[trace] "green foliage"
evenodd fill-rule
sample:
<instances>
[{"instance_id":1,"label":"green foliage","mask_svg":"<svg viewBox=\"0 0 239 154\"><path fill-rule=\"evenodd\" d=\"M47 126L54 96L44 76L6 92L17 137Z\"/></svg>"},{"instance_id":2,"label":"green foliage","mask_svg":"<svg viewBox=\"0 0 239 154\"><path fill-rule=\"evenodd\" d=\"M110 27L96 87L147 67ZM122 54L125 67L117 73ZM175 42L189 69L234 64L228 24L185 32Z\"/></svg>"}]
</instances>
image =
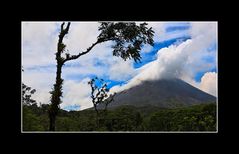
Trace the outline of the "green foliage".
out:
<instances>
[{"instance_id":1,"label":"green foliage","mask_svg":"<svg viewBox=\"0 0 239 154\"><path fill-rule=\"evenodd\" d=\"M60 109L58 116L56 120L56 131L216 131L216 104L203 104L189 107L184 107L172 109L165 109L152 106L139 107L129 106L123 106L103 112L103 110L98 110L103 113L99 117L99 127L96 123L97 115L93 109L89 109L81 111L72 111L68 112ZM49 120L47 114L47 108L50 106L44 104L39 107L35 105L29 105L31 106L23 105L23 131L48 131L49 125Z\"/></svg>"},{"instance_id":2,"label":"green foliage","mask_svg":"<svg viewBox=\"0 0 239 154\"><path fill-rule=\"evenodd\" d=\"M69 117L61 117L59 116L56 121L56 132L57 130L62 131L74 131L77 126L77 122Z\"/></svg>"},{"instance_id":3,"label":"green foliage","mask_svg":"<svg viewBox=\"0 0 239 154\"><path fill-rule=\"evenodd\" d=\"M35 100L31 98L32 96L36 91L36 90L31 88L31 87L28 86L23 83L22 84L22 103L25 105L29 105L34 104L37 102Z\"/></svg>"},{"instance_id":4,"label":"green foliage","mask_svg":"<svg viewBox=\"0 0 239 154\"><path fill-rule=\"evenodd\" d=\"M119 56L125 60L133 58L136 62L140 61L141 57L140 54L140 50L143 44L147 44L153 45L154 41L153 40L154 32L151 28L147 28L147 23L141 23L139 26L135 24L137 23L131 22L127 22L129 23L123 22L117 22L119 23L111 22L102 22L100 28L99 26L99 31L101 31L100 35L98 37L98 42L102 42L110 40L115 42L116 43L112 46L113 50L113 55L115 56Z\"/></svg>"},{"instance_id":5,"label":"green foliage","mask_svg":"<svg viewBox=\"0 0 239 154\"><path fill-rule=\"evenodd\" d=\"M139 111L138 112L135 108L127 106L122 106L124 107L120 107L114 110L108 111L104 119L101 119L101 120L100 124L104 126L110 131L134 131L139 130L140 127L142 122L142 117Z\"/></svg>"},{"instance_id":6,"label":"green foliage","mask_svg":"<svg viewBox=\"0 0 239 154\"><path fill-rule=\"evenodd\" d=\"M23 131L42 131L44 130L44 126L42 125L40 117L34 113L31 107L32 106L28 106L24 105L23 108Z\"/></svg>"},{"instance_id":7,"label":"green foliage","mask_svg":"<svg viewBox=\"0 0 239 154\"><path fill-rule=\"evenodd\" d=\"M163 110L159 112L156 112L151 115L150 114L150 119L148 127L148 130L157 131L157 130L168 131L215 131L216 129L216 109L215 104L211 104L207 105L201 105L184 108Z\"/></svg>"}]
</instances>

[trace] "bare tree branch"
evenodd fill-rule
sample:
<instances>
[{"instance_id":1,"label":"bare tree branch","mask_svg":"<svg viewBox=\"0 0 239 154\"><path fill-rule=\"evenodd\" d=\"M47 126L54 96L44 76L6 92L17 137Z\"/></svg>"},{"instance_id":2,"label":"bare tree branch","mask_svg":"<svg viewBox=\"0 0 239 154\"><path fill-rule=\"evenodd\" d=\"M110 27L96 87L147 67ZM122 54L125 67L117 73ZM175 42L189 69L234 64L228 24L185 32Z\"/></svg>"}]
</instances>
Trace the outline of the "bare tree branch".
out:
<instances>
[{"instance_id":1,"label":"bare tree branch","mask_svg":"<svg viewBox=\"0 0 239 154\"><path fill-rule=\"evenodd\" d=\"M87 54L94 46L100 43L102 43L102 41L96 41L96 42L92 44L88 49L87 47L87 50L83 52L81 52L77 55L72 55L68 57L66 57L66 59L62 62L65 63L67 61L73 60L78 58L83 55Z\"/></svg>"}]
</instances>

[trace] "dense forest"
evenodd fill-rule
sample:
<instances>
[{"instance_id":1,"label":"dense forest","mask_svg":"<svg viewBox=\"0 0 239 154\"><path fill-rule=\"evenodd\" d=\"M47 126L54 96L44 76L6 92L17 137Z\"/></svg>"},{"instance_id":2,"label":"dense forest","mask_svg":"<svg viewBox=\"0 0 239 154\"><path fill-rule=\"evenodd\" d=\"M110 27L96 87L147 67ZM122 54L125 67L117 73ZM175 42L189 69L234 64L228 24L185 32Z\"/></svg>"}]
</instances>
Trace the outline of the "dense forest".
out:
<instances>
[{"instance_id":1,"label":"dense forest","mask_svg":"<svg viewBox=\"0 0 239 154\"><path fill-rule=\"evenodd\" d=\"M184 107L171 109L161 108L153 106L136 107L132 106L122 106L112 109L104 111L105 110L100 110L100 116L97 115L93 108L80 111L70 111L60 110L59 115L56 120L56 131L216 131L216 103L209 104L196 105L188 107ZM23 131L49 131L49 120L47 112L49 105L45 104L38 106L36 104L29 105L23 105Z\"/></svg>"}]
</instances>

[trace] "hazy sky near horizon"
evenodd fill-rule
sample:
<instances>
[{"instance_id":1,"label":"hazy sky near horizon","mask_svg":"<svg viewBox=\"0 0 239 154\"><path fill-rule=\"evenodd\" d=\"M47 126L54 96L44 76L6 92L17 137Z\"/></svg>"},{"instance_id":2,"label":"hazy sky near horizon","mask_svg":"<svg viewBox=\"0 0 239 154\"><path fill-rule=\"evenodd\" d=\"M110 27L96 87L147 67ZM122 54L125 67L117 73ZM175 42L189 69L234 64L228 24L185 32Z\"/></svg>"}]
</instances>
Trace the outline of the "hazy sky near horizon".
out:
<instances>
[{"instance_id":1,"label":"hazy sky near horizon","mask_svg":"<svg viewBox=\"0 0 239 154\"><path fill-rule=\"evenodd\" d=\"M90 96L91 89L87 82L93 77L97 76L104 79L108 83L111 88L111 92L118 92L136 85L145 80L156 80L162 78L179 78L200 89L212 95L217 96L217 54L218 50L217 31L217 22L146 22L151 26L155 32L154 39L155 43L153 47L148 45L144 45L141 51L141 63L136 63L132 60L125 61L118 57L113 56L111 46L113 42L102 43L96 46L87 54L74 61L70 61L63 66L62 77L64 79L63 90L63 102L60 107L67 110L80 110L92 107ZM37 90L33 97L37 102L46 103L50 103L50 96L49 91L51 91L55 81L56 63L55 56L59 32L61 22L22 22L22 65L24 69L22 73L22 82ZM86 50L91 44L95 42L99 34L98 27L100 24L97 22L72 22L70 28L69 32L66 36L63 41L66 45L67 52L71 54L76 54Z\"/></svg>"}]
</instances>

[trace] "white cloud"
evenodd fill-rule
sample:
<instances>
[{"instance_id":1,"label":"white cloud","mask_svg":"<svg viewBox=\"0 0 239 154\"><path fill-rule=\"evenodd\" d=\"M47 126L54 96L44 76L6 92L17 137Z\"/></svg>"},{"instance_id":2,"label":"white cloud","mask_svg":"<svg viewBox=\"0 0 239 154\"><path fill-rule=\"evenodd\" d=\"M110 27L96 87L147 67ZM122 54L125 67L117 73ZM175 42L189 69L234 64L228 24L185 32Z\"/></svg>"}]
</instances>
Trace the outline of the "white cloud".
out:
<instances>
[{"instance_id":1,"label":"white cloud","mask_svg":"<svg viewBox=\"0 0 239 154\"><path fill-rule=\"evenodd\" d=\"M188 57L188 54L183 52L186 47L190 45L192 41L190 40L186 40L188 41L184 42L178 46L173 45L169 47L160 49L157 54L157 58L156 60L152 62L147 64L146 66L142 68L140 73L136 76L139 80L153 80L161 78L171 78L180 77Z\"/></svg>"},{"instance_id":2,"label":"white cloud","mask_svg":"<svg viewBox=\"0 0 239 154\"><path fill-rule=\"evenodd\" d=\"M202 45L202 47L210 45L211 42L215 42L217 39L217 22L191 22L191 28L190 33L193 39L199 38L202 41L198 43L201 43L205 45Z\"/></svg>"},{"instance_id":3,"label":"white cloud","mask_svg":"<svg viewBox=\"0 0 239 154\"><path fill-rule=\"evenodd\" d=\"M186 40L188 41L184 42L178 46L173 45L167 48L162 48L162 49L158 51L158 55L156 60L145 65L142 68L138 69L138 74L129 81L126 85L113 87L112 91L114 92L118 92L123 90L128 89L139 84L143 81L148 80L154 80L162 78L179 78L181 75L184 65L187 60L188 54L183 53L184 49L189 45L190 45L192 41L190 40Z\"/></svg>"},{"instance_id":4,"label":"white cloud","mask_svg":"<svg viewBox=\"0 0 239 154\"><path fill-rule=\"evenodd\" d=\"M36 102L38 103L45 104L49 104L50 102L50 100L51 94L49 93L51 89L49 88L50 89L46 88L40 88L42 89L36 88L37 90L35 94L33 95L32 96L33 99L38 101Z\"/></svg>"},{"instance_id":5,"label":"white cloud","mask_svg":"<svg viewBox=\"0 0 239 154\"><path fill-rule=\"evenodd\" d=\"M215 72L208 72L206 73L205 73L201 79L200 88L201 89L206 92L212 95L216 96L217 94L217 73Z\"/></svg>"},{"instance_id":6,"label":"white cloud","mask_svg":"<svg viewBox=\"0 0 239 154\"><path fill-rule=\"evenodd\" d=\"M90 98L90 94L91 90L89 85L87 83L90 79L85 77L82 81L78 82L79 81L68 80L64 80L63 87L63 100L62 98L63 103L60 105L62 109L63 108L67 106L78 105L80 105L80 110L86 109L87 108L92 107L91 99ZM33 71L29 72L25 74L25 70L23 74L23 83L35 89L36 89L36 94L32 95L33 99L37 100L38 103L46 104L50 103L50 96L51 96L49 92L51 91L54 83L55 77L55 73L39 72L38 73Z\"/></svg>"},{"instance_id":7,"label":"white cloud","mask_svg":"<svg viewBox=\"0 0 239 154\"><path fill-rule=\"evenodd\" d=\"M146 22L149 24L147 25L153 28L151 29L153 29L155 33L154 34L154 41L157 42L161 42L177 38L185 36L188 36L189 34L188 30L176 31L168 32L165 30L169 27L182 26L187 26L184 24L188 24L185 22Z\"/></svg>"},{"instance_id":8,"label":"white cloud","mask_svg":"<svg viewBox=\"0 0 239 154\"><path fill-rule=\"evenodd\" d=\"M168 72L171 72L177 75L183 79L186 75L189 78L193 79L198 72L204 72L212 69L216 67L217 59L217 48L216 48L212 51L211 51L207 49L216 44L217 46L217 23L215 22L204 22L198 23L192 22L191 25L191 29L190 27L189 32L191 35L191 41L184 47L180 45L175 49L175 52L164 52L165 56L161 57L161 61L166 61L170 62L165 64L167 65L162 65L167 68L166 69L167 73L166 74L167 77ZM161 54L160 50L158 53ZM211 59L209 60L206 59Z\"/></svg>"},{"instance_id":9,"label":"white cloud","mask_svg":"<svg viewBox=\"0 0 239 154\"><path fill-rule=\"evenodd\" d=\"M70 80L66 80L64 83L63 88L63 103L61 104L61 108L63 108L69 106L76 105L80 105L80 110L82 110L88 108L93 107L93 105L90 98L91 89L88 83L90 80L89 78L85 78L80 82L78 82Z\"/></svg>"},{"instance_id":10,"label":"white cloud","mask_svg":"<svg viewBox=\"0 0 239 154\"><path fill-rule=\"evenodd\" d=\"M55 73L53 72L45 72L40 70L35 70L27 71L29 70L24 70L24 71L22 74L22 82L27 85L33 88L34 89L36 89L36 91L33 96L32 94L33 99L37 100L38 104L40 101L42 104L46 104L50 102L50 93L51 89L53 86L54 81L55 77Z\"/></svg>"},{"instance_id":11,"label":"white cloud","mask_svg":"<svg viewBox=\"0 0 239 154\"><path fill-rule=\"evenodd\" d=\"M154 47L148 44L147 44L143 46L141 50L142 52L147 53L151 52L153 48Z\"/></svg>"},{"instance_id":12,"label":"white cloud","mask_svg":"<svg viewBox=\"0 0 239 154\"><path fill-rule=\"evenodd\" d=\"M110 80L123 81L127 80L133 76L134 76L136 72L135 71L133 67L133 62L134 61L130 60L125 61L120 58L114 57L112 57L112 61L113 63L109 69L109 72L108 72Z\"/></svg>"},{"instance_id":13,"label":"white cloud","mask_svg":"<svg viewBox=\"0 0 239 154\"><path fill-rule=\"evenodd\" d=\"M24 67L24 68L42 65L47 65L55 63L54 58L54 54L56 51L57 34L56 31L57 24L52 22L22 22L22 63Z\"/></svg>"},{"instance_id":14,"label":"white cloud","mask_svg":"<svg viewBox=\"0 0 239 154\"><path fill-rule=\"evenodd\" d=\"M98 26L101 24L97 22L72 22L70 27L69 32L64 41L67 46L67 49L69 49L70 53L75 54L77 54L84 51L94 43L97 41L97 36L99 35Z\"/></svg>"}]
</instances>

